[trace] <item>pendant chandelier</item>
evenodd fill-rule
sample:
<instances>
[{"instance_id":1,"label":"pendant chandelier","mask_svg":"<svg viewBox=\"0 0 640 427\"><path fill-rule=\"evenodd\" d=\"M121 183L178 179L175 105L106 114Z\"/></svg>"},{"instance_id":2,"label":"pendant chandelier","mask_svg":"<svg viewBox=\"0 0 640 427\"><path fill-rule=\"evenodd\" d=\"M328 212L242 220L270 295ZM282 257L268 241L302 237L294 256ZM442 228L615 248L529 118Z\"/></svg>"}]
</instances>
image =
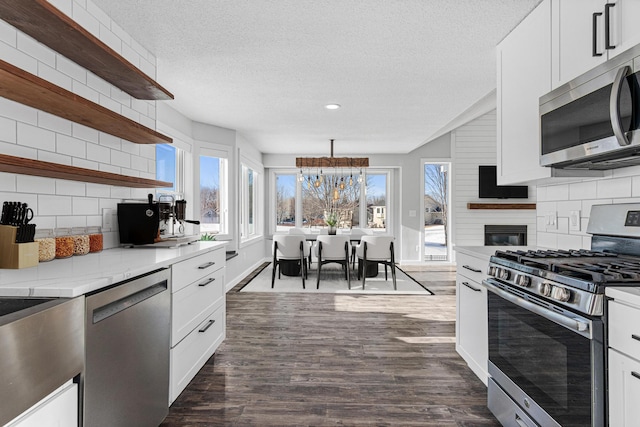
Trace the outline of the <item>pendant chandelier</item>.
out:
<instances>
[{"instance_id":1,"label":"pendant chandelier","mask_svg":"<svg viewBox=\"0 0 640 427\"><path fill-rule=\"evenodd\" d=\"M328 182L332 189L332 198L337 201L340 197L341 193L348 185L353 187L354 183L353 170L356 169L356 179L359 184L363 181L362 169L369 166L369 158L337 157L333 157L334 139L330 139L330 157L296 157L296 167L300 169L298 179L302 182L306 182L308 186L320 187L325 180L325 170L331 170L328 174Z\"/></svg>"}]
</instances>

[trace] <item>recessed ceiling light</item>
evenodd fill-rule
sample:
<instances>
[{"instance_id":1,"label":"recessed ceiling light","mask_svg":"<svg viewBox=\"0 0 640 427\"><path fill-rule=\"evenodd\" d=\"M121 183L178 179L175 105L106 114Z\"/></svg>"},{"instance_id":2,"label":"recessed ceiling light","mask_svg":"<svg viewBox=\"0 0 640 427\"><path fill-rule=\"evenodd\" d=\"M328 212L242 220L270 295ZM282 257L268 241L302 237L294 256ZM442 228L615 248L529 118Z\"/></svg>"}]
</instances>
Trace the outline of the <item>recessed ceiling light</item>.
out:
<instances>
[{"instance_id":1,"label":"recessed ceiling light","mask_svg":"<svg viewBox=\"0 0 640 427\"><path fill-rule=\"evenodd\" d=\"M329 104L325 105L325 108L331 110L335 110L341 108L341 105L339 104Z\"/></svg>"}]
</instances>

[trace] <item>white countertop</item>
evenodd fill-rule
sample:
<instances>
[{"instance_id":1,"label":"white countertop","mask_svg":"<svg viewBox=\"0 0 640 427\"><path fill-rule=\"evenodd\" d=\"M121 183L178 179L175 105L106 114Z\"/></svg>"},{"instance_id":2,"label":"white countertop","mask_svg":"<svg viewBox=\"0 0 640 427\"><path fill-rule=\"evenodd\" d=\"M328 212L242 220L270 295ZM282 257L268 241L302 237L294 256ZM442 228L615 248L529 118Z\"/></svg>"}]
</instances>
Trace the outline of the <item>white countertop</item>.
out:
<instances>
[{"instance_id":1,"label":"white countertop","mask_svg":"<svg viewBox=\"0 0 640 427\"><path fill-rule=\"evenodd\" d=\"M640 287L606 287L605 290L605 295L616 300L624 302L640 307Z\"/></svg>"},{"instance_id":2,"label":"white countertop","mask_svg":"<svg viewBox=\"0 0 640 427\"><path fill-rule=\"evenodd\" d=\"M535 247L527 246L454 246L454 250L460 253L472 256L479 258L483 258L488 261L490 256L494 255L497 250L535 250Z\"/></svg>"},{"instance_id":3,"label":"white countertop","mask_svg":"<svg viewBox=\"0 0 640 427\"><path fill-rule=\"evenodd\" d=\"M202 241L176 248L118 248L105 250L101 252L44 262L35 267L20 269L0 269L0 297L12 296L27 297L76 297L128 279L225 246L227 242L206 242Z\"/></svg>"}]
</instances>

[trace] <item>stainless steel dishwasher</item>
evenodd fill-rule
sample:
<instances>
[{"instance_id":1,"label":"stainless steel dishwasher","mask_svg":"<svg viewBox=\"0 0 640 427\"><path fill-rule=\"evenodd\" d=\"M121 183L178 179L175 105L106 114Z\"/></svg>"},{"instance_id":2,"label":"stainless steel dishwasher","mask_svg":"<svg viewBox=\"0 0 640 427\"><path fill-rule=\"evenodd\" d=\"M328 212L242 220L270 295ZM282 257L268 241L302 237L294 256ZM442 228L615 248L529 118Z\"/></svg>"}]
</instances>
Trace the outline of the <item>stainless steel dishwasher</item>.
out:
<instances>
[{"instance_id":1,"label":"stainless steel dishwasher","mask_svg":"<svg viewBox=\"0 0 640 427\"><path fill-rule=\"evenodd\" d=\"M85 427L157 427L168 414L170 327L170 269L163 269L122 282L110 288L86 295L86 308L85 331L86 353L83 401L83 422Z\"/></svg>"}]
</instances>

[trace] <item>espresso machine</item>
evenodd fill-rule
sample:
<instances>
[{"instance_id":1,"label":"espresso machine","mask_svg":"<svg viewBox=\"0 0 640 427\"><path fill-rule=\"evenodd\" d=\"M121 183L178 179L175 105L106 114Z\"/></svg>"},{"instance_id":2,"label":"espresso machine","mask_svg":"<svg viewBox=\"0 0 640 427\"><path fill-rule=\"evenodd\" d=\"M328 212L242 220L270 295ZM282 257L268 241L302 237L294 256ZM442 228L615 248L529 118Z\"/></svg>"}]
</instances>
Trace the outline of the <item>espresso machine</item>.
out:
<instances>
[{"instance_id":1,"label":"espresso machine","mask_svg":"<svg viewBox=\"0 0 640 427\"><path fill-rule=\"evenodd\" d=\"M176 199L174 195L168 194L161 194L158 198L160 224L159 225L159 236L161 240L195 237L199 238L199 221L191 220L186 219L186 200L182 199Z\"/></svg>"}]
</instances>

